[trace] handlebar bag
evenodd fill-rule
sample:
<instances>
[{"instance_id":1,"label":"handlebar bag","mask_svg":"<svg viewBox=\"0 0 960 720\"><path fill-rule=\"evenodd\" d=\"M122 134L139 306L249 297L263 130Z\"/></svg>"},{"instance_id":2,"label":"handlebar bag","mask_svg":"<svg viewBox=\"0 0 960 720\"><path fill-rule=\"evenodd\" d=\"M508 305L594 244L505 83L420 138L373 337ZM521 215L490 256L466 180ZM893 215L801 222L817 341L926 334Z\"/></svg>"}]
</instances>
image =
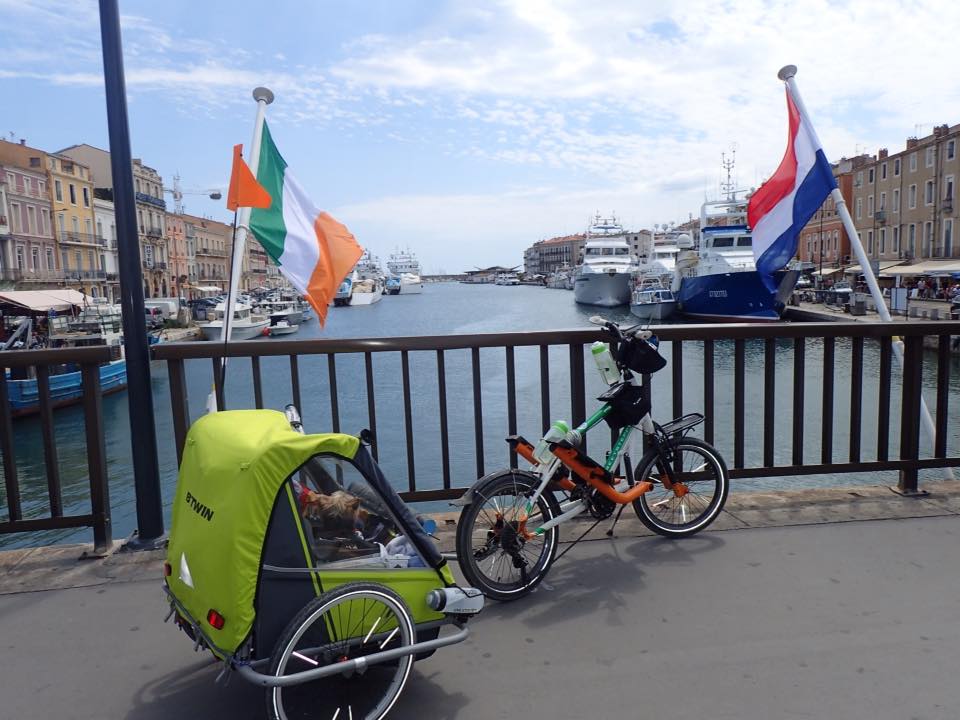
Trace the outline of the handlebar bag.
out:
<instances>
[{"instance_id":1,"label":"handlebar bag","mask_svg":"<svg viewBox=\"0 0 960 720\"><path fill-rule=\"evenodd\" d=\"M664 368L667 362L652 344L643 339L634 337L619 343L617 350L617 359L620 364L638 373L645 374L652 374Z\"/></svg>"},{"instance_id":2,"label":"handlebar bag","mask_svg":"<svg viewBox=\"0 0 960 720\"><path fill-rule=\"evenodd\" d=\"M617 430L626 426L636 424L651 410L651 403L641 397L642 387L627 383L619 383L597 399L611 404L611 411L605 416L605 420L612 429Z\"/></svg>"}]
</instances>

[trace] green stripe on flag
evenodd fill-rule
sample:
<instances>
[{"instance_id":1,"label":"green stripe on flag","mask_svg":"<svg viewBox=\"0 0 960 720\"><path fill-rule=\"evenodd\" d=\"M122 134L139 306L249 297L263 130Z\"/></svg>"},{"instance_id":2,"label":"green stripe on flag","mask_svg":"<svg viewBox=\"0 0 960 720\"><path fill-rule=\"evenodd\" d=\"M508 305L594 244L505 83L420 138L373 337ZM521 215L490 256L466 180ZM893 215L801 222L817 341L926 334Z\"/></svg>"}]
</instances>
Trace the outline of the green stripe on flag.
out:
<instances>
[{"instance_id":1,"label":"green stripe on flag","mask_svg":"<svg viewBox=\"0 0 960 720\"><path fill-rule=\"evenodd\" d=\"M249 227L271 258L279 265L279 260L283 253L286 235L286 229L283 218L283 186L284 176L287 165L274 144L266 122L264 121L261 138L260 158L257 174L257 180L271 196L272 204L267 209L254 208L251 213Z\"/></svg>"}]
</instances>

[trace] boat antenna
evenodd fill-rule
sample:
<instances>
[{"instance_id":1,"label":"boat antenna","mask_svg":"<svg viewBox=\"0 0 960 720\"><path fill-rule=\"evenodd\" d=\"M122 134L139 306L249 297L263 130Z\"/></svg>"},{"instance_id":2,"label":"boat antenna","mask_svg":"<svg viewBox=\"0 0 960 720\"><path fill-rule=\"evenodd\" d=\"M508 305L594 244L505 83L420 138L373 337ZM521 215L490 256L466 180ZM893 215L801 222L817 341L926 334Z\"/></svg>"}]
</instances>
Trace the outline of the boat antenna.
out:
<instances>
[{"instance_id":1,"label":"boat antenna","mask_svg":"<svg viewBox=\"0 0 960 720\"><path fill-rule=\"evenodd\" d=\"M731 201L735 199L735 183L732 177L732 171L735 166L736 144L731 146L731 156L728 160L726 153L722 153L722 166L726 172L726 181L721 183L721 193L726 195L726 200Z\"/></svg>"}]
</instances>

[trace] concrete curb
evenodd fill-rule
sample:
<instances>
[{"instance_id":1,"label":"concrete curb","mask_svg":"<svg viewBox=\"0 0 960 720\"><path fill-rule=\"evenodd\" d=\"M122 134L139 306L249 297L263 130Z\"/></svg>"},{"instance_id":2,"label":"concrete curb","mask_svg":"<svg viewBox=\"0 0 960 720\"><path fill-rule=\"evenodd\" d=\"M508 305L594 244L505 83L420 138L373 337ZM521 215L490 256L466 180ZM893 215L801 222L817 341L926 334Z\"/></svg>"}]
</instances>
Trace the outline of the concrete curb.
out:
<instances>
[{"instance_id":1,"label":"concrete curb","mask_svg":"<svg viewBox=\"0 0 960 720\"><path fill-rule=\"evenodd\" d=\"M948 481L926 481L924 487L928 494L914 497L902 497L886 486L866 486L775 492L735 493L730 495L724 512L707 532L770 527L960 515L960 483ZM121 543L115 542L110 552L103 558L86 556L93 548L89 545L64 545L22 549L0 552L0 595L96 586L108 584L152 580L160 581L165 550L126 552L121 550ZM443 552L454 552L457 512L431 514L438 522L437 537ZM628 507L616 528L616 537L636 537L652 535ZM588 519L571 522L561 534L567 542L581 535L594 520ZM613 518L600 521L584 540L605 540Z\"/></svg>"}]
</instances>

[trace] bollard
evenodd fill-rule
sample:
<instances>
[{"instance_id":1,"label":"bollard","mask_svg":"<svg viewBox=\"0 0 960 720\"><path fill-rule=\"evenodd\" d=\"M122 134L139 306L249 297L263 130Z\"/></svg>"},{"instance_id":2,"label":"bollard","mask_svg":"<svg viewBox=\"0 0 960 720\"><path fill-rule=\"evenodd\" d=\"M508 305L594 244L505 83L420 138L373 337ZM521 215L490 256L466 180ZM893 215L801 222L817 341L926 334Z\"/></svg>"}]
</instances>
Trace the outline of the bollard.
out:
<instances>
[{"instance_id":1,"label":"bollard","mask_svg":"<svg viewBox=\"0 0 960 720\"><path fill-rule=\"evenodd\" d=\"M909 309L909 317L913 318L917 318L918 316L918 309L915 307L913 307Z\"/></svg>"},{"instance_id":2,"label":"bollard","mask_svg":"<svg viewBox=\"0 0 960 720\"><path fill-rule=\"evenodd\" d=\"M939 320L939 310L935 309L934 309L930 311L930 319L933 320Z\"/></svg>"}]
</instances>

